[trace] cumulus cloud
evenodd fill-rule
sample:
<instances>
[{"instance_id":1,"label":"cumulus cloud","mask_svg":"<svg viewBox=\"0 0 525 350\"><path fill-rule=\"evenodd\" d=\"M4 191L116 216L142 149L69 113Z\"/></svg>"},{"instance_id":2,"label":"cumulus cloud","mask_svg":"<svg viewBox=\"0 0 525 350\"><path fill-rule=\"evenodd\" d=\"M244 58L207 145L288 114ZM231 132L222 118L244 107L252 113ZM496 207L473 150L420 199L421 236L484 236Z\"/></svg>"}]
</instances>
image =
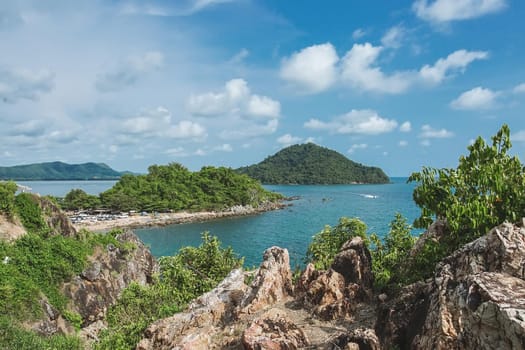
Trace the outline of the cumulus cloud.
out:
<instances>
[{"instance_id":1,"label":"cumulus cloud","mask_svg":"<svg viewBox=\"0 0 525 350\"><path fill-rule=\"evenodd\" d=\"M397 25L392 27L385 33L381 39L381 42L384 47L397 49L401 47L406 35L406 29L401 25Z\"/></svg>"},{"instance_id":2,"label":"cumulus cloud","mask_svg":"<svg viewBox=\"0 0 525 350\"><path fill-rule=\"evenodd\" d=\"M423 125L421 129L421 132L419 136L421 138L427 139L438 138L450 138L454 136L452 132L445 129L444 128L440 129L435 129L433 128L429 125Z\"/></svg>"},{"instance_id":3,"label":"cumulus cloud","mask_svg":"<svg viewBox=\"0 0 525 350\"><path fill-rule=\"evenodd\" d=\"M367 144L363 143L359 144L354 144L348 149L347 153L352 154L357 150L361 149L365 149L369 146Z\"/></svg>"},{"instance_id":4,"label":"cumulus cloud","mask_svg":"<svg viewBox=\"0 0 525 350\"><path fill-rule=\"evenodd\" d=\"M466 110L480 110L493 108L495 106L497 97L501 94L499 92L495 92L489 89L481 87L476 87L472 89L462 93L461 95L450 103L451 107L455 109Z\"/></svg>"},{"instance_id":5,"label":"cumulus cloud","mask_svg":"<svg viewBox=\"0 0 525 350\"><path fill-rule=\"evenodd\" d=\"M311 119L304 124L304 127L313 130L329 131L329 132L341 134L355 134L374 135L391 132L397 127L398 123L394 120L384 118L378 115L376 111L367 109L361 110L356 110L354 109L347 113L334 119L330 122L326 122L316 119Z\"/></svg>"},{"instance_id":6,"label":"cumulus cloud","mask_svg":"<svg viewBox=\"0 0 525 350\"><path fill-rule=\"evenodd\" d=\"M226 83L223 90L219 92L211 92L195 95L191 95L186 106L191 114L202 116L220 116L226 114L238 114L247 116L258 117L278 118L280 115L280 103L266 96L251 94L250 90L246 81L242 79L232 79Z\"/></svg>"},{"instance_id":7,"label":"cumulus cloud","mask_svg":"<svg viewBox=\"0 0 525 350\"><path fill-rule=\"evenodd\" d=\"M458 50L448 55L446 58L442 58L436 61L434 65L426 65L421 68L419 72L420 77L426 82L434 84L440 83L452 73L457 72L463 72L469 64L476 60L487 59L488 57L488 52L482 51L476 51Z\"/></svg>"},{"instance_id":8,"label":"cumulus cloud","mask_svg":"<svg viewBox=\"0 0 525 350\"><path fill-rule=\"evenodd\" d=\"M278 118L280 114L280 103L266 96L252 95L249 100L247 110L248 114L254 116L269 117L274 118Z\"/></svg>"},{"instance_id":9,"label":"cumulus cloud","mask_svg":"<svg viewBox=\"0 0 525 350\"><path fill-rule=\"evenodd\" d=\"M54 74L48 70L32 71L25 69L9 69L0 67L0 100L6 103L15 103L20 100L24 99L31 100L37 100L39 95L50 92L54 86Z\"/></svg>"},{"instance_id":10,"label":"cumulus cloud","mask_svg":"<svg viewBox=\"0 0 525 350\"><path fill-rule=\"evenodd\" d=\"M134 84L143 76L160 69L164 63L164 55L160 52L152 51L140 56L134 56L128 57L125 61L121 62L112 70L97 76L95 85L98 91L103 92L109 92L118 91Z\"/></svg>"},{"instance_id":11,"label":"cumulus cloud","mask_svg":"<svg viewBox=\"0 0 525 350\"><path fill-rule=\"evenodd\" d=\"M307 47L298 52L293 53L290 57L283 59L281 66L280 73L281 78L297 86L305 92L310 93L315 93L323 91L333 85L337 78L337 71L336 64L340 60L333 45L329 43L324 44L316 45Z\"/></svg>"},{"instance_id":12,"label":"cumulus cloud","mask_svg":"<svg viewBox=\"0 0 525 350\"><path fill-rule=\"evenodd\" d=\"M408 146L408 142L405 140L400 140L398 144L400 147L404 147Z\"/></svg>"},{"instance_id":13,"label":"cumulus cloud","mask_svg":"<svg viewBox=\"0 0 525 350\"><path fill-rule=\"evenodd\" d=\"M522 83L518 85L513 88L513 92L517 94L524 93L525 93L525 83Z\"/></svg>"},{"instance_id":14,"label":"cumulus cloud","mask_svg":"<svg viewBox=\"0 0 525 350\"><path fill-rule=\"evenodd\" d=\"M183 120L176 123L172 123L172 117L170 111L163 107L157 107L156 109L144 111L137 116L124 120L121 124L121 130L124 135L136 135L145 138L159 137L181 139L202 139L207 136L206 129L199 124L188 120Z\"/></svg>"},{"instance_id":15,"label":"cumulus cloud","mask_svg":"<svg viewBox=\"0 0 525 350\"><path fill-rule=\"evenodd\" d=\"M375 47L368 43L364 44L354 44L351 50L346 53L342 60L342 79L357 89L376 92L396 94L406 91L411 84L413 80L411 72L396 72L389 75L385 74L376 63L377 59L383 48L380 46Z\"/></svg>"},{"instance_id":16,"label":"cumulus cloud","mask_svg":"<svg viewBox=\"0 0 525 350\"><path fill-rule=\"evenodd\" d=\"M290 145L294 144L299 143L302 141L302 138L294 136L290 135L292 134L287 133L279 137L277 140L278 143L284 145Z\"/></svg>"},{"instance_id":17,"label":"cumulus cloud","mask_svg":"<svg viewBox=\"0 0 525 350\"><path fill-rule=\"evenodd\" d=\"M405 121L407 122L402 123L399 128L400 131L403 132L410 132L411 130L411 123L409 121Z\"/></svg>"},{"instance_id":18,"label":"cumulus cloud","mask_svg":"<svg viewBox=\"0 0 525 350\"><path fill-rule=\"evenodd\" d=\"M412 8L418 17L429 22L440 23L461 20L465 20L480 17L489 14L498 12L502 10L506 7L506 0L437 0L433 1L425 0L416 0L413 4Z\"/></svg>"},{"instance_id":19,"label":"cumulus cloud","mask_svg":"<svg viewBox=\"0 0 525 350\"><path fill-rule=\"evenodd\" d=\"M357 40L365 36L366 35L366 31L364 29L360 28L359 28L355 30L354 30L352 34L352 38L355 40Z\"/></svg>"},{"instance_id":20,"label":"cumulus cloud","mask_svg":"<svg viewBox=\"0 0 525 350\"><path fill-rule=\"evenodd\" d=\"M9 135L13 136L22 135L30 137L37 137L45 134L46 130L47 123L42 120L30 120L15 124L10 130Z\"/></svg>"},{"instance_id":21,"label":"cumulus cloud","mask_svg":"<svg viewBox=\"0 0 525 350\"><path fill-rule=\"evenodd\" d=\"M378 63L381 54L385 47L399 48L407 30L400 25L390 29L385 35L382 40L384 46L374 46L370 43L354 44L341 60L339 59L334 47L330 43L308 47L283 60L280 74L283 79L294 84L303 92L316 93L326 90L338 82L342 82L360 91L391 94L400 94L417 84L426 84L435 85L458 72L464 72L468 65L477 60L488 58L488 52L478 51L457 50L446 57L438 59L433 65L425 65L419 69L395 71L390 73L385 73Z\"/></svg>"}]
</instances>

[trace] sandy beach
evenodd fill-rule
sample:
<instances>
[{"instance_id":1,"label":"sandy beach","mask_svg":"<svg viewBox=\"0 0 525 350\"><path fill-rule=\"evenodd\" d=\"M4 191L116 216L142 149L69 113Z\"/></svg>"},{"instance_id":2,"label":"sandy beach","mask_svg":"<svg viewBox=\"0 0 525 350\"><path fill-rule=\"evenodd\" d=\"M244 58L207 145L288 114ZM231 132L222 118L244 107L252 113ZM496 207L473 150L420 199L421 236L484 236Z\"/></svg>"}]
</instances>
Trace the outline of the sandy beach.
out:
<instances>
[{"instance_id":1,"label":"sandy beach","mask_svg":"<svg viewBox=\"0 0 525 350\"><path fill-rule=\"evenodd\" d=\"M94 216L80 222L72 224L77 230L86 229L91 231L102 232L117 228L136 228L162 226L184 223L199 222L215 219L229 217L252 215L272 210L281 209L287 205L280 203L269 203L256 209L250 206L236 206L224 211L183 212L169 213L161 213L141 215L135 215L122 218L116 218L109 220L99 220Z\"/></svg>"}]
</instances>

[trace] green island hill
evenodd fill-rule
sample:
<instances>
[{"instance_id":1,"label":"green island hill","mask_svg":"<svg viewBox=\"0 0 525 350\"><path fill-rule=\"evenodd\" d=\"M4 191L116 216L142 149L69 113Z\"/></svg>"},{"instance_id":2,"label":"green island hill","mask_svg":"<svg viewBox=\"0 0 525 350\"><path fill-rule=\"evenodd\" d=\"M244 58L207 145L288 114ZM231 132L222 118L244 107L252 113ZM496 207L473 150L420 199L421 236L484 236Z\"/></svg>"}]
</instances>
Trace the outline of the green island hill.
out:
<instances>
[{"instance_id":1,"label":"green island hill","mask_svg":"<svg viewBox=\"0 0 525 350\"><path fill-rule=\"evenodd\" d=\"M336 151L311 143L288 146L257 164L237 169L239 173L247 175L260 181L264 184L303 184L308 185L323 184L388 183L390 179L381 168L367 166L354 162Z\"/></svg>"},{"instance_id":2,"label":"green island hill","mask_svg":"<svg viewBox=\"0 0 525 350\"><path fill-rule=\"evenodd\" d=\"M91 162L80 164L69 164L56 161L52 162L30 164L7 167L0 167L0 180L30 181L45 180L115 180L120 178L125 172L120 172L113 169L103 163L95 163Z\"/></svg>"}]
</instances>

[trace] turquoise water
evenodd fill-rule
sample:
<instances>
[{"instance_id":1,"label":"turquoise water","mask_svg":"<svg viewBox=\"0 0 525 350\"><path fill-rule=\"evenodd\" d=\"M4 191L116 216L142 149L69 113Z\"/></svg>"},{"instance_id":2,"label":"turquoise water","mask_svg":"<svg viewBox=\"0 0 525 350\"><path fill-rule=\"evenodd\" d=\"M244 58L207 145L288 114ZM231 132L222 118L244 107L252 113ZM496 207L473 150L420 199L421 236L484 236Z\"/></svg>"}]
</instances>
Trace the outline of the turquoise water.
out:
<instances>
[{"instance_id":1,"label":"turquoise water","mask_svg":"<svg viewBox=\"0 0 525 350\"><path fill-rule=\"evenodd\" d=\"M37 193L43 195L51 195L60 197L64 197L71 189L83 189L86 193L96 195L112 187L117 182L114 180L98 180L96 181L92 180L90 181L17 181L17 183L30 187L33 193Z\"/></svg>"},{"instance_id":2,"label":"turquoise water","mask_svg":"<svg viewBox=\"0 0 525 350\"><path fill-rule=\"evenodd\" d=\"M202 231L207 231L216 236L227 246L232 246L237 253L245 257L246 266L254 266L260 263L263 251L272 245L276 245L287 248L290 253L292 265L301 263L312 236L323 229L324 225L336 225L340 217L358 217L366 223L370 233L375 232L381 236L388 232L388 226L396 212L400 212L412 222L417 216L419 212L412 199L413 184L406 184L406 178L392 178L392 184L374 185L274 186L264 186L269 189L283 194L288 197L299 196L300 198L289 203L293 205L284 209L246 217L222 219L201 223L174 225L158 228L139 229L135 231L143 241L151 247L152 253L156 256L172 255L184 246L200 244ZM71 189L78 188L95 195L112 187L115 181L29 181L20 183L32 187L32 192L44 195L65 196Z\"/></svg>"},{"instance_id":3,"label":"turquoise water","mask_svg":"<svg viewBox=\"0 0 525 350\"><path fill-rule=\"evenodd\" d=\"M203 231L208 231L212 234L218 236L224 245L231 246L240 255L245 257L246 266L254 266L260 263L263 251L270 246L275 245L289 249L292 266L301 263L312 236L323 229L324 225L336 225L341 216L358 217L366 223L370 233L374 232L381 236L388 232L389 224L394 217L395 213L399 212L409 219L410 224L418 215L419 211L412 199L413 184L406 184L406 178L392 178L393 183L382 185L335 185L313 186L292 185L280 186L264 186L269 189L283 194L289 197L299 195L300 199L290 202L293 205L284 209L246 217L221 219L202 223L182 224L156 228L139 229L135 231L142 240L151 247L152 253L156 256L173 255L181 247L191 245L195 246L201 244L200 236Z\"/></svg>"}]
</instances>

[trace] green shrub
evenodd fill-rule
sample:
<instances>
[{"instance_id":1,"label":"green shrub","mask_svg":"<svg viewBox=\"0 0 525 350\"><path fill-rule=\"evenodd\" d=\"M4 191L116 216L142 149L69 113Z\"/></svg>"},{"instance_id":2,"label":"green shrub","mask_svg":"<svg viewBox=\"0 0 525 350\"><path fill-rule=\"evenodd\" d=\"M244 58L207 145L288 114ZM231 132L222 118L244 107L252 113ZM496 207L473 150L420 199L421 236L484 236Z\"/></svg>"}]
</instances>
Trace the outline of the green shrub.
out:
<instances>
[{"instance_id":1,"label":"green shrub","mask_svg":"<svg viewBox=\"0 0 525 350\"><path fill-rule=\"evenodd\" d=\"M40 234L44 235L48 233L49 229L44 219L42 211L38 203L35 195L28 193L21 193L16 196L15 200L16 212L26 230L31 233Z\"/></svg>"},{"instance_id":2,"label":"green shrub","mask_svg":"<svg viewBox=\"0 0 525 350\"><path fill-rule=\"evenodd\" d=\"M0 349L31 350L37 349L48 350L82 350L84 347L81 341L78 337L72 336L56 335L48 337L40 336L34 332L23 329L22 326L5 316L0 316Z\"/></svg>"},{"instance_id":3,"label":"green shrub","mask_svg":"<svg viewBox=\"0 0 525 350\"><path fill-rule=\"evenodd\" d=\"M17 186L15 182L11 181L0 181L0 213L5 215L11 218L14 214L14 208L15 194L17 190Z\"/></svg>"},{"instance_id":4,"label":"green shrub","mask_svg":"<svg viewBox=\"0 0 525 350\"><path fill-rule=\"evenodd\" d=\"M409 253L417 239L411 235L411 226L407 224L406 219L401 214L397 213L394 220L390 224L390 230L382 242L376 234L371 235L371 240L375 247L371 250L372 262L372 268L374 273L375 281L374 281L376 289L382 290L391 284L400 285L406 284L413 277L408 274L408 259Z\"/></svg>"},{"instance_id":5,"label":"green shrub","mask_svg":"<svg viewBox=\"0 0 525 350\"><path fill-rule=\"evenodd\" d=\"M433 264L460 247L461 245L485 234L493 227L505 221L516 222L525 215L525 168L518 158L509 154L511 148L510 131L507 125L503 125L496 135L492 137L492 145L487 144L480 136L468 147L469 155L460 157L457 169L443 169L425 168L420 172L412 174L408 181L418 183L413 194L414 201L421 209L421 215L414 223L416 227L427 228L436 217L446 222L449 234L441 239L439 243L427 242L423 250L416 259L413 274L429 277L428 264Z\"/></svg>"},{"instance_id":6,"label":"green shrub","mask_svg":"<svg viewBox=\"0 0 525 350\"><path fill-rule=\"evenodd\" d=\"M170 257L164 257L159 260L161 275L155 279L153 285L143 286L133 283L124 290L117 303L109 309L107 316L109 328L100 335L100 342L96 345L96 349L133 349L148 325L157 320L171 315L183 309L187 304L191 300L215 287L233 269L242 266L243 260L238 258L231 248L222 248L218 239L205 232L202 236L202 244L198 247L186 247L181 249L177 255Z\"/></svg>"},{"instance_id":7,"label":"green shrub","mask_svg":"<svg viewBox=\"0 0 525 350\"><path fill-rule=\"evenodd\" d=\"M356 218L349 219L343 216L339 221L338 225L332 228L328 225L320 232L314 235L312 241L307 249L306 262L312 262L317 269L327 269L332 263L333 259L345 242L351 238L358 236L362 238L368 246L368 238L366 233L367 227L362 221Z\"/></svg>"}]
</instances>

